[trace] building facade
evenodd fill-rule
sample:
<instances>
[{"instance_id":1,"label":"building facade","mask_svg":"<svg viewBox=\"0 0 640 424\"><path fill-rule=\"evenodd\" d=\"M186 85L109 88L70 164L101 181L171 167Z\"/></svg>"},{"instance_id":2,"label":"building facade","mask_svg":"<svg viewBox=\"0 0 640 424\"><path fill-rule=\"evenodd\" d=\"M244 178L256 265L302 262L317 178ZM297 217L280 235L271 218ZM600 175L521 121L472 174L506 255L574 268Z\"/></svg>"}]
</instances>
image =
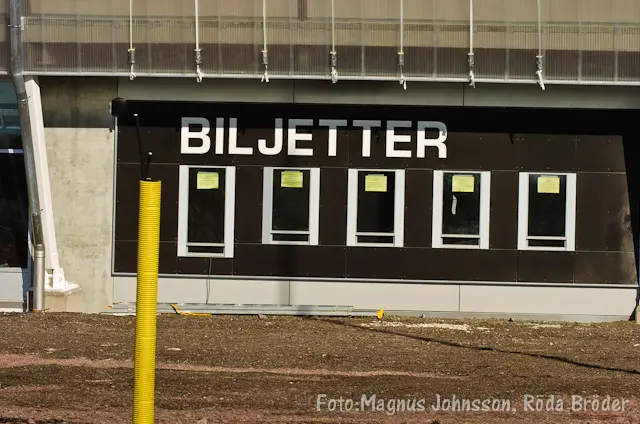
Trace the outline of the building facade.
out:
<instances>
[{"instance_id":1,"label":"building facade","mask_svg":"<svg viewBox=\"0 0 640 424\"><path fill-rule=\"evenodd\" d=\"M638 172L635 163L635 116L640 106L637 51L634 40L640 9L621 0L607 5L585 1L475 2L470 17L469 2L381 2L366 8L357 2L292 1L210 3L191 16L193 4L152 2L144 12L137 1L103 5L118 16L105 17L105 10L72 2L27 2L25 25L25 65L45 229L50 277L47 308L96 312L127 310L135 300L139 158L134 114L139 117L144 148L154 153L150 177L162 181L159 303L186 303L200 309L242 311L346 310L367 313L383 308L391 312L448 316L517 316L588 320L625 319L634 313L638 290ZM25 245L19 283L0 283L0 301L22 308L29 272ZM116 119L108 111L114 97L128 99L128 113Z\"/></svg>"}]
</instances>

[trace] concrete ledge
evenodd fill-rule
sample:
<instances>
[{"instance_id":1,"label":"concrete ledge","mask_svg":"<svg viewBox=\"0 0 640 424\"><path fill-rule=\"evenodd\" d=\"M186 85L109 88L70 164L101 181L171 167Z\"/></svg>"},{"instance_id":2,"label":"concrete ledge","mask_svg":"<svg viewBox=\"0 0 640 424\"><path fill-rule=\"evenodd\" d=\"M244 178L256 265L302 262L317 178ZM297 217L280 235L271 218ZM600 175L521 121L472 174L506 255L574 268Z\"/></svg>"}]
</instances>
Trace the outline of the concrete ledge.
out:
<instances>
[{"instance_id":1,"label":"concrete ledge","mask_svg":"<svg viewBox=\"0 0 640 424\"><path fill-rule=\"evenodd\" d=\"M46 311L55 312L85 312L84 301L84 293L81 291L76 291L69 293L49 292L45 292L44 306Z\"/></svg>"},{"instance_id":2,"label":"concrete ledge","mask_svg":"<svg viewBox=\"0 0 640 424\"><path fill-rule=\"evenodd\" d=\"M537 287L495 286L460 286L460 312L489 313L505 313L559 315L579 315L630 316L635 307L637 288L597 288Z\"/></svg>"},{"instance_id":3,"label":"concrete ledge","mask_svg":"<svg viewBox=\"0 0 640 424\"><path fill-rule=\"evenodd\" d=\"M383 308L390 314L403 315L461 318L507 318L533 320L549 320L589 322L628 320L635 307L637 287L570 287L536 286L446 284L428 283L423 284L347 282L268 280L209 280L205 278L159 278L158 303L180 303L202 305L234 305L325 306L329 305L348 306L360 311L373 311ZM136 288L136 277L116 277L114 285L114 303L135 302Z\"/></svg>"},{"instance_id":4,"label":"concrete ledge","mask_svg":"<svg viewBox=\"0 0 640 424\"><path fill-rule=\"evenodd\" d=\"M291 304L308 305L349 305L357 309L415 310L431 311L458 311L459 286L455 285L382 283L376 284L364 283L291 282Z\"/></svg>"},{"instance_id":5,"label":"concrete ledge","mask_svg":"<svg viewBox=\"0 0 640 424\"><path fill-rule=\"evenodd\" d=\"M289 304L289 281L225 280L190 279L182 278L175 279L169 278L159 278L158 289L158 303L167 303L254 304L277 305L284 305ZM136 296L136 277L116 277L114 281L114 303L123 302L135 302Z\"/></svg>"}]
</instances>

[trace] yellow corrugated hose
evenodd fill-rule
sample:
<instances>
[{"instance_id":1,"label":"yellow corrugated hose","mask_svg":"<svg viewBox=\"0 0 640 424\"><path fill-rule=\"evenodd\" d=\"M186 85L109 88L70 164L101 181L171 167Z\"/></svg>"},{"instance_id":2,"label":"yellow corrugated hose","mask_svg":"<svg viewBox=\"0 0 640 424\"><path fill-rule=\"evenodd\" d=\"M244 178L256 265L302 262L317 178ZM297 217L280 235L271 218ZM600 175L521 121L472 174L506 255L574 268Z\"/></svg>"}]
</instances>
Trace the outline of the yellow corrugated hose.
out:
<instances>
[{"instance_id":1,"label":"yellow corrugated hose","mask_svg":"<svg viewBox=\"0 0 640 424\"><path fill-rule=\"evenodd\" d=\"M155 363L156 343L156 321L159 251L161 188L161 181L140 181L139 220L136 307L135 367L134 372L134 401L133 424L153 424L154 420Z\"/></svg>"}]
</instances>

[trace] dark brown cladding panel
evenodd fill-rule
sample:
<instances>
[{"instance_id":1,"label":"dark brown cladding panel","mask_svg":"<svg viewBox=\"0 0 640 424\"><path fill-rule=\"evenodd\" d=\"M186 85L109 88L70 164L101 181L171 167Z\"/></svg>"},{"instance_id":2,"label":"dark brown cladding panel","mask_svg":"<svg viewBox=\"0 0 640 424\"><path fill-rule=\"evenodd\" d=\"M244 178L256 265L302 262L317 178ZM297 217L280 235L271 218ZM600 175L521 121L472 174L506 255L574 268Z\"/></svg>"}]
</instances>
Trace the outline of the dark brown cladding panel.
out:
<instances>
[{"instance_id":1,"label":"dark brown cladding panel","mask_svg":"<svg viewBox=\"0 0 640 424\"><path fill-rule=\"evenodd\" d=\"M241 166L236 168L236 190L235 194L236 198L235 212L235 243L251 243L258 244L262 242L262 201L263 179L263 168L256 166Z\"/></svg>"},{"instance_id":2,"label":"dark brown cladding panel","mask_svg":"<svg viewBox=\"0 0 640 424\"><path fill-rule=\"evenodd\" d=\"M517 252L504 250L487 250L429 249L415 249L407 248L403 254L402 259L402 272L403 278L411 280L424 280L477 281L487 281L516 282Z\"/></svg>"},{"instance_id":3,"label":"dark brown cladding panel","mask_svg":"<svg viewBox=\"0 0 640 424\"><path fill-rule=\"evenodd\" d=\"M321 169L320 198L319 233L319 244L323 246L346 246L347 201L347 190L348 180L347 169L343 168L325 168Z\"/></svg>"},{"instance_id":4,"label":"dark brown cladding panel","mask_svg":"<svg viewBox=\"0 0 640 424\"><path fill-rule=\"evenodd\" d=\"M242 276L313 277L345 278L345 248L337 246L298 246L276 245L257 245L239 244L235 246L234 274Z\"/></svg>"},{"instance_id":5,"label":"dark brown cladding panel","mask_svg":"<svg viewBox=\"0 0 640 424\"><path fill-rule=\"evenodd\" d=\"M518 205L519 173L514 171L494 171L491 175L490 236L489 237L490 249L506 249L513 250L517 249L518 211Z\"/></svg>"},{"instance_id":6,"label":"dark brown cladding panel","mask_svg":"<svg viewBox=\"0 0 640 424\"><path fill-rule=\"evenodd\" d=\"M627 175L623 174L595 173L579 173L577 177L576 250L581 251L610 252L634 252L634 243L632 229L632 221L627 180Z\"/></svg>"},{"instance_id":7,"label":"dark brown cladding panel","mask_svg":"<svg viewBox=\"0 0 640 424\"><path fill-rule=\"evenodd\" d=\"M114 253L115 264L114 271L117 273L136 273L137 269L138 243L134 241L115 242ZM177 243L165 242L161 242L159 248L159 274L177 274L178 270Z\"/></svg>"},{"instance_id":8,"label":"dark brown cladding panel","mask_svg":"<svg viewBox=\"0 0 640 424\"><path fill-rule=\"evenodd\" d=\"M573 252L535 251L518 251L517 264L517 281L522 282L567 283L574 283L575 258L577 253Z\"/></svg>"},{"instance_id":9,"label":"dark brown cladding panel","mask_svg":"<svg viewBox=\"0 0 640 424\"><path fill-rule=\"evenodd\" d=\"M139 194L140 168L139 164L118 164L117 169L115 241L136 241L138 236ZM162 181L161 197L161 211L160 240L167 242L177 242L178 199L179 169L177 165L168 165L154 164L151 168L150 177Z\"/></svg>"},{"instance_id":10,"label":"dark brown cladding panel","mask_svg":"<svg viewBox=\"0 0 640 424\"><path fill-rule=\"evenodd\" d=\"M575 255L575 267L574 282L586 284L626 284L633 285L637 284L637 270L636 257L634 252L580 252Z\"/></svg>"},{"instance_id":11,"label":"dark brown cladding panel","mask_svg":"<svg viewBox=\"0 0 640 424\"><path fill-rule=\"evenodd\" d=\"M548 135L518 134L515 137L519 155L519 170L525 171L575 172L575 167L576 147L577 137L573 136L557 135Z\"/></svg>"},{"instance_id":12,"label":"dark brown cladding panel","mask_svg":"<svg viewBox=\"0 0 640 424\"><path fill-rule=\"evenodd\" d=\"M433 181L433 172L429 170L421 170L411 169L406 172L405 189L405 226L404 243L406 247L428 247L431 245L432 227Z\"/></svg>"},{"instance_id":13,"label":"dark brown cladding panel","mask_svg":"<svg viewBox=\"0 0 640 424\"><path fill-rule=\"evenodd\" d=\"M576 161L576 172L625 172L626 168L624 146L624 141L622 136L588 136L582 135L577 138Z\"/></svg>"}]
</instances>

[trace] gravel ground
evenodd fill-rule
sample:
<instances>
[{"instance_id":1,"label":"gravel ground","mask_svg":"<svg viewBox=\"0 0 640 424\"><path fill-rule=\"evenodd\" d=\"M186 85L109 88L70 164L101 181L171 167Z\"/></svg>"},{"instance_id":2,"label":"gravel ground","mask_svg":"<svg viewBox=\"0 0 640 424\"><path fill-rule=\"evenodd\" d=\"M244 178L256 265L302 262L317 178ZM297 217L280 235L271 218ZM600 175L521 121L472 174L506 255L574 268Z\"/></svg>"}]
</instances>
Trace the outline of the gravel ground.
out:
<instances>
[{"instance_id":1,"label":"gravel ground","mask_svg":"<svg viewBox=\"0 0 640 424\"><path fill-rule=\"evenodd\" d=\"M166 315L158 316L156 395L156 423L365 423L490 424L640 423L640 326L628 322L593 324L510 322L503 320L447 320L387 317L380 321L372 318L322 318L231 316L193 317ZM131 422L135 317L46 313L42 314L0 314L0 423L43 424L62 424ZM432 408L445 405L453 398L478 402L498 411L436 411ZM584 411L584 400L599 399L597 408L591 403ZM581 400L582 410L572 410L574 400Z\"/></svg>"}]
</instances>

